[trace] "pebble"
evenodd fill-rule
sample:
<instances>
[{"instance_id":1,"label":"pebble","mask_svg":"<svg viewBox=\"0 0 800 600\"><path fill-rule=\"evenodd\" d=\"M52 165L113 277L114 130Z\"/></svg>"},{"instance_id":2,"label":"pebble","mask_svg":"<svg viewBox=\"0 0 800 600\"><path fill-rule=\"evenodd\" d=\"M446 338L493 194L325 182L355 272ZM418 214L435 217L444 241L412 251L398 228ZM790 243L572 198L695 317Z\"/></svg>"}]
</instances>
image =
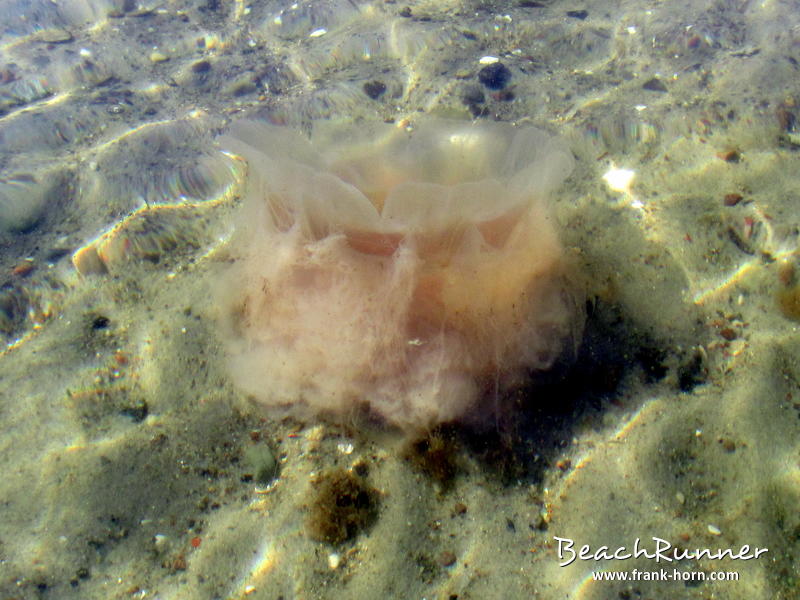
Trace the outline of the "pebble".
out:
<instances>
[{"instance_id":1,"label":"pebble","mask_svg":"<svg viewBox=\"0 0 800 600\"><path fill-rule=\"evenodd\" d=\"M169 57L163 53L158 51L153 51L149 57L151 62L156 63L163 62L169 60Z\"/></svg>"},{"instance_id":2,"label":"pebble","mask_svg":"<svg viewBox=\"0 0 800 600\"><path fill-rule=\"evenodd\" d=\"M44 43L67 43L73 41L73 37L71 33L63 29L55 28L53 29L46 29L36 32L32 37L33 40Z\"/></svg>"},{"instance_id":3,"label":"pebble","mask_svg":"<svg viewBox=\"0 0 800 600\"><path fill-rule=\"evenodd\" d=\"M743 198L742 194L734 193L729 193L724 196L724 205L728 207L736 206Z\"/></svg>"},{"instance_id":4,"label":"pebble","mask_svg":"<svg viewBox=\"0 0 800 600\"><path fill-rule=\"evenodd\" d=\"M795 284L779 291L778 296L778 305L783 315L787 318L796 321L800 321L800 284Z\"/></svg>"},{"instance_id":5,"label":"pebble","mask_svg":"<svg viewBox=\"0 0 800 600\"><path fill-rule=\"evenodd\" d=\"M588 10L570 10L565 14L569 17L581 20L585 20L588 16Z\"/></svg>"},{"instance_id":6,"label":"pebble","mask_svg":"<svg viewBox=\"0 0 800 600\"><path fill-rule=\"evenodd\" d=\"M651 78L642 85L642 88L649 91L662 92L668 92L667 88L661 80L657 78Z\"/></svg>"},{"instance_id":7,"label":"pebble","mask_svg":"<svg viewBox=\"0 0 800 600\"><path fill-rule=\"evenodd\" d=\"M158 550L163 550L167 543L167 537L162 534L157 534L153 536L153 541L154 547Z\"/></svg>"},{"instance_id":8,"label":"pebble","mask_svg":"<svg viewBox=\"0 0 800 600\"><path fill-rule=\"evenodd\" d=\"M512 76L511 72L502 62L496 62L483 67L478 73L478 78L481 83L488 88L494 90L501 90L507 86Z\"/></svg>"},{"instance_id":9,"label":"pebble","mask_svg":"<svg viewBox=\"0 0 800 600\"><path fill-rule=\"evenodd\" d=\"M193 64L191 67L192 72L197 73L206 73L212 69L211 63L207 60L202 60Z\"/></svg>"},{"instance_id":10,"label":"pebble","mask_svg":"<svg viewBox=\"0 0 800 600\"><path fill-rule=\"evenodd\" d=\"M250 446L245 449L243 460L244 466L253 476L255 482L262 485L267 484L277 475L277 462L269 447L265 444L261 443L256 445Z\"/></svg>"},{"instance_id":11,"label":"pebble","mask_svg":"<svg viewBox=\"0 0 800 600\"><path fill-rule=\"evenodd\" d=\"M363 88L364 91L367 96L376 101L387 89L386 85L382 81L374 80L364 83Z\"/></svg>"},{"instance_id":12,"label":"pebble","mask_svg":"<svg viewBox=\"0 0 800 600\"><path fill-rule=\"evenodd\" d=\"M718 157L723 160L730 163L737 163L741 161L741 156L738 150L732 149L722 152L718 153Z\"/></svg>"}]
</instances>

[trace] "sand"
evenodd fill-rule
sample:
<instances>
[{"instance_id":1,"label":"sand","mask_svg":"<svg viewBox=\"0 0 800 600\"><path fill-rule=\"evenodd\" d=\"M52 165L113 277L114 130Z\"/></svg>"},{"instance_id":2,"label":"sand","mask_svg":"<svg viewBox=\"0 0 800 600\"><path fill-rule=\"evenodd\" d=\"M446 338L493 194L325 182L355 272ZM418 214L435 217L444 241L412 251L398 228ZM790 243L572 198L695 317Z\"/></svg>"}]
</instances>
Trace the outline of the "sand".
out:
<instances>
[{"instance_id":1,"label":"sand","mask_svg":"<svg viewBox=\"0 0 800 600\"><path fill-rule=\"evenodd\" d=\"M800 553L800 402L797 173L800 39L800 6L793 1L612 2L298 2L146 2L1 0L0 10L0 330L4 344L0 364L0 453L5 470L0 485L0 598L161 599L496 598L587 599L666 598L797 599ZM576 358L502 401L507 410L482 427L444 429L423 440L356 419L343 423L282 418L258 406L235 386L227 369L213 290L230 257L226 250L247 180L243 162L221 153L213 140L236 118L267 118L307 131L317 120L384 120L411 127L421 113L454 119L493 119L534 125L564 139L578 162L568 181L551 196L559 234L585 276L589 299L583 343ZM651 552L659 539L683 549L769 549L758 558L666 562L644 557L621 560L637 540ZM325 480L351 472L365 492L338 499L355 507L341 539L321 534L314 520L333 513ZM588 557L560 567L558 538L589 546ZM636 581L594 581L597 571L625 573ZM734 572L737 581L710 580Z\"/></svg>"}]
</instances>

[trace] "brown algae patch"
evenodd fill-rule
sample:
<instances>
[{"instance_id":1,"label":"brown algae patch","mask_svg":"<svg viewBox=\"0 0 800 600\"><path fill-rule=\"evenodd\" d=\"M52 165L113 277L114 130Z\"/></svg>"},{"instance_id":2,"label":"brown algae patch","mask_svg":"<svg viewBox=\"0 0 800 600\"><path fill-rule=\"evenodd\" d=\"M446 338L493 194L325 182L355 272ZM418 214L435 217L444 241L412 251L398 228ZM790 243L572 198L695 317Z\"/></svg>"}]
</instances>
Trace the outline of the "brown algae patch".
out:
<instances>
[{"instance_id":1,"label":"brown algae patch","mask_svg":"<svg viewBox=\"0 0 800 600\"><path fill-rule=\"evenodd\" d=\"M349 471L341 468L323 473L316 482L316 494L311 505L307 521L307 530L310 537L317 541L337 545L355 537L358 533L372 525L377 517L379 494L377 490L369 486L364 479Z\"/></svg>"}]
</instances>

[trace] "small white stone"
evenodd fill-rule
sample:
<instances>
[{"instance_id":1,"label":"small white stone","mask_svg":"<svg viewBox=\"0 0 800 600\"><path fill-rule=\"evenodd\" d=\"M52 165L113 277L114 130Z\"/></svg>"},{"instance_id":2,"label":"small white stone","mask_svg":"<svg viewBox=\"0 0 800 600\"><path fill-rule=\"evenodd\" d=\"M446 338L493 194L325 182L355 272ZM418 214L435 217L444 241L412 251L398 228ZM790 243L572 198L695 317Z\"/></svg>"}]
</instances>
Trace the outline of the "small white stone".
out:
<instances>
[{"instance_id":1,"label":"small white stone","mask_svg":"<svg viewBox=\"0 0 800 600\"><path fill-rule=\"evenodd\" d=\"M619 168L612 164L610 167L602 177L605 182L612 191L630 193L630 188L635 176L635 171L629 169Z\"/></svg>"},{"instance_id":2,"label":"small white stone","mask_svg":"<svg viewBox=\"0 0 800 600\"><path fill-rule=\"evenodd\" d=\"M479 61L480 64L485 65L493 64L499 62L499 58L498 57L492 56L487 55L480 58Z\"/></svg>"},{"instance_id":3,"label":"small white stone","mask_svg":"<svg viewBox=\"0 0 800 600\"><path fill-rule=\"evenodd\" d=\"M716 526L710 523L707 527L708 532L713 535L718 536L722 534L721 530Z\"/></svg>"},{"instance_id":4,"label":"small white stone","mask_svg":"<svg viewBox=\"0 0 800 600\"><path fill-rule=\"evenodd\" d=\"M341 556L337 553L331 553L328 557L328 565L331 570L334 570L338 568L341 562Z\"/></svg>"}]
</instances>

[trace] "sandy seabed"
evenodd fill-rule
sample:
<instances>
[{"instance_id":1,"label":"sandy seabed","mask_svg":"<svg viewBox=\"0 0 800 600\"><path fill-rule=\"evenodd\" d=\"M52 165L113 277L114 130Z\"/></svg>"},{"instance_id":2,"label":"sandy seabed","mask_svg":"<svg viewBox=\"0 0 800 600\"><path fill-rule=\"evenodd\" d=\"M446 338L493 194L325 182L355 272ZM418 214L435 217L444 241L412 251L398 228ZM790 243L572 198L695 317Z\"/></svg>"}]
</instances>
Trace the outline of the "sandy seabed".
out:
<instances>
[{"instance_id":1,"label":"sandy seabed","mask_svg":"<svg viewBox=\"0 0 800 600\"><path fill-rule=\"evenodd\" d=\"M0 333L6 342L0 360L0 457L0 599L317 599L338 598L517 599L797 599L800 555L800 289L798 279L800 108L800 3L793 1L566 2L390 1L223 2L219 1L0 0ZM214 290L230 259L227 248L248 175L243 161L221 153L213 140L238 118L265 118L306 131L322 120L380 120L411 127L422 113L444 118L494 120L534 125L564 139L577 163L570 177L551 197L560 237L588 282L587 323L577 358L503 401L509 408L484 428L447 428L421 440L377 426L282 418L249 401L228 375ZM655 547L654 536L683 550L769 548L752 560L578 560L560 567L557 537L592 548ZM593 581L598 570L625 573L636 581ZM356 508L337 529L337 501ZM651 574L664 568L673 581L649 581ZM711 580L735 572L736 581Z\"/></svg>"}]
</instances>

